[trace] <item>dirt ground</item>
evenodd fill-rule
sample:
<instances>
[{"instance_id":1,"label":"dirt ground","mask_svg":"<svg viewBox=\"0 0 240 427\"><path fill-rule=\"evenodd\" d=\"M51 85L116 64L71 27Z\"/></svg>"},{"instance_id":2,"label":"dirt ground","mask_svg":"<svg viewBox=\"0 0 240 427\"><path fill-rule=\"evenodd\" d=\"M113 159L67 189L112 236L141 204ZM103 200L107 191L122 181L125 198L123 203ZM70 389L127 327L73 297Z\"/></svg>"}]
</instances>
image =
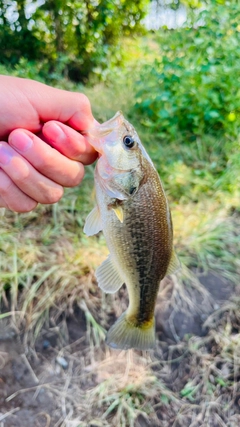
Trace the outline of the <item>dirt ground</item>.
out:
<instances>
[{"instance_id":1,"label":"dirt ground","mask_svg":"<svg viewBox=\"0 0 240 427\"><path fill-rule=\"evenodd\" d=\"M60 319L57 326L42 329L33 345L29 345L29 338L26 334L20 335L4 318L1 322L0 331L0 427L78 427L87 426L92 427L112 425L110 419L99 424L99 419L96 414L101 412L101 408L91 408L89 403L84 401L85 395L104 380L104 372L99 373L91 367L107 355L119 361L122 353L106 349L103 343L99 348L99 359L94 358L95 350L90 348L87 325L84 313L80 308L76 307L73 315ZM161 358L169 359L169 345L180 345L186 336L206 336L207 330L204 323L209 315L223 305L233 295L234 289L232 284L213 273L197 276L206 290L206 295L200 294L198 288L194 289L190 296L200 309L185 311L182 304L178 304L180 293L176 293L176 304L169 304L170 297L173 298L174 284L171 280L166 280L160 290L159 298L156 309L156 327L157 335L161 343L161 355L157 350L154 355L155 360ZM159 425L178 426L173 412L158 411L156 404L156 412L153 419L140 415L136 418L135 425L141 427ZM179 365L176 361L166 373L164 381L165 385L171 389L182 389L192 374L186 370L179 376ZM233 412L240 414L240 394ZM178 369L178 381L174 381L174 388L172 377ZM210 424L216 426L226 425L225 424ZM177 353L172 354L172 358L176 358ZM190 425L186 420L186 427ZM125 298L124 292L121 298Z\"/></svg>"}]
</instances>

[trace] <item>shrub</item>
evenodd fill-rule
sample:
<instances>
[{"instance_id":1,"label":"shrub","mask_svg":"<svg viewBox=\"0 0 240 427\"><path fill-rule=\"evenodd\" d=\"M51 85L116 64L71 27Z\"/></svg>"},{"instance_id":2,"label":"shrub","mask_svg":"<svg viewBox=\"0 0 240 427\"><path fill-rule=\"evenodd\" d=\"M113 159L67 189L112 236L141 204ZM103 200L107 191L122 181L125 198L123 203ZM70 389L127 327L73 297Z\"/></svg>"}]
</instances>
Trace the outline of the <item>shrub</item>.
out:
<instances>
[{"instance_id":1,"label":"shrub","mask_svg":"<svg viewBox=\"0 0 240 427\"><path fill-rule=\"evenodd\" d=\"M139 85L135 110L142 115L142 123L156 131L159 137L171 139L178 137L189 140L194 139L198 135L209 134L216 135L220 133L235 137L239 133L240 121L240 27L239 22L240 4L235 1L221 4L213 0L199 15L194 14L194 19L183 28L171 30L165 29L159 30L157 37L159 48L159 55L153 63L144 67Z\"/></svg>"}]
</instances>

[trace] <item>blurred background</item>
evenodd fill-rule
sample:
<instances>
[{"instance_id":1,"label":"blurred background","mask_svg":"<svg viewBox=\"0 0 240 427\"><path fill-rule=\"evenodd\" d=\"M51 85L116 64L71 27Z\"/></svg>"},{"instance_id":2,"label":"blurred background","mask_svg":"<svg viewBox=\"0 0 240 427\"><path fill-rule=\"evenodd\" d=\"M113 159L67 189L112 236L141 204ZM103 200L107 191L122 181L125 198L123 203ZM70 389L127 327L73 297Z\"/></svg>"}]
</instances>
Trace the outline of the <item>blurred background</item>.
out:
<instances>
[{"instance_id":1,"label":"blurred background","mask_svg":"<svg viewBox=\"0 0 240 427\"><path fill-rule=\"evenodd\" d=\"M104 343L105 332L127 306L127 293L124 287L115 295L105 295L98 289L94 274L95 269L106 257L108 252L102 234L88 239L82 232L85 218L94 205L93 166L87 167L84 182L79 188L67 189L62 200L53 206L40 206L33 212L24 215L2 210L0 219L0 426L96 427L101 426L150 427L236 427L240 425L240 312L239 285L240 263L240 136L240 5L238 0L115 0L62 1L0 0L0 73L34 79L62 89L83 92L89 97L95 117L102 123L120 110L136 128L160 175L171 206L175 235L175 247L183 266L181 273L164 279L161 285L156 310L157 345L155 352L111 351Z\"/></svg>"}]
</instances>

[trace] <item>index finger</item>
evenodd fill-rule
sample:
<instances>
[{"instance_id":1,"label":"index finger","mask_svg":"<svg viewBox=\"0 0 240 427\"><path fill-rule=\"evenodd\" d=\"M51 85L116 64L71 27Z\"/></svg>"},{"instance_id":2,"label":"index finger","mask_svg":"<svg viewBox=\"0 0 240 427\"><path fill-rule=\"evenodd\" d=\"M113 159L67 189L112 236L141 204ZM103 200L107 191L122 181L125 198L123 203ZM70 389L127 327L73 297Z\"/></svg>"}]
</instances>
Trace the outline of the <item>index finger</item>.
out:
<instances>
[{"instance_id":1,"label":"index finger","mask_svg":"<svg viewBox=\"0 0 240 427\"><path fill-rule=\"evenodd\" d=\"M79 161L86 165L93 163L97 157L97 153L92 146L88 143L86 138L83 135L69 127L59 122L54 121L50 121L45 124L42 129L42 133L45 139L50 145L70 159Z\"/></svg>"}]
</instances>

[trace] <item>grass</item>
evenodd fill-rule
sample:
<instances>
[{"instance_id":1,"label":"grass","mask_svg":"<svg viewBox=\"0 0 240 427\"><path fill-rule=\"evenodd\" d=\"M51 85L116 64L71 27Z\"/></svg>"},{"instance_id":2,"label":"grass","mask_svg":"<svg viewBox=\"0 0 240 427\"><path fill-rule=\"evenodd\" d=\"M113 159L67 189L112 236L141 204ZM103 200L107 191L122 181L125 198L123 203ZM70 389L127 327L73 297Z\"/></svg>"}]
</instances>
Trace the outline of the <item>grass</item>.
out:
<instances>
[{"instance_id":1,"label":"grass","mask_svg":"<svg viewBox=\"0 0 240 427\"><path fill-rule=\"evenodd\" d=\"M151 426L188 426L195 427L215 425L234 427L239 425L238 405L239 393L239 362L240 352L238 327L239 329L239 299L230 302L210 316L205 323L209 330L205 337L192 336L183 340L178 344L170 344L164 357L164 345L159 342L156 354L142 354L130 350L126 352L112 351L95 342L89 352L89 344L84 347L63 346L61 354L68 362L68 369L59 371L49 383L47 379L54 368L54 358L45 362L41 385L35 386L34 391L45 388L53 394L61 409L62 426L76 426L83 427L92 425L109 427L113 425L126 426L135 426L150 422ZM16 396L10 396L10 400Z\"/></svg>"},{"instance_id":2,"label":"grass","mask_svg":"<svg viewBox=\"0 0 240 427\"><path fill-rule=\"evenodd\" d=\"M134 110L137 88L136 81L144 56L144 47L137 51L138 64L133 57L126 71L117 70L111 80L84 88L92 103L94 114L99 121L104 121L120 110L133 122L156 165L164 184L171 204L175 235L175 245L184 266L182 276L172 278L172 282L164 282L160 290L163 312L169 306L174 314L182 310L186 317L202 316L205 320L206 335L202 338L190 333L181 338L175 333L173 315L168 318L173 337L162 341L160 332L156 353L114 352L104 346L105 331L126 305L126 292L123 288L118 295L106 296L97 288L94 272L96 268L106 257L108 252L102 236L88 238L81 232L85 219L94 204L93 187L93 166L88 167L85 179L80 188L67 190L63 199L54 206L40 206L32 213L19 215L6 211L0 218L0 299L4 309L0 319L10 319L14 328L23 333L26 352L31 352L36 341L46 329L58 329L60 336L66 336L66 316L74 315L76 306L84 313L86 324L83 341L75 348L66 338L60 352L69 362L67 370L56 371L54 356L45 362L40 383L55 395L60 413L58 425L63 427L114 426L138 427L146 425L168 427L200 427L219 426L234 427L239 425L239 360L240 356L239 337L239 296L214 309L214 299L199 282L195 273L207 274L212 271L232 283L238 293L240 266L240 243L238 230L240 225L238 151L238 140L234 145L205 135L188 145L179 140L166 143L144 126ZM46 382L51 368L55 373L51 383ZM78 89L64 80L64 88Z\"/></svg>"}]
</instances>

